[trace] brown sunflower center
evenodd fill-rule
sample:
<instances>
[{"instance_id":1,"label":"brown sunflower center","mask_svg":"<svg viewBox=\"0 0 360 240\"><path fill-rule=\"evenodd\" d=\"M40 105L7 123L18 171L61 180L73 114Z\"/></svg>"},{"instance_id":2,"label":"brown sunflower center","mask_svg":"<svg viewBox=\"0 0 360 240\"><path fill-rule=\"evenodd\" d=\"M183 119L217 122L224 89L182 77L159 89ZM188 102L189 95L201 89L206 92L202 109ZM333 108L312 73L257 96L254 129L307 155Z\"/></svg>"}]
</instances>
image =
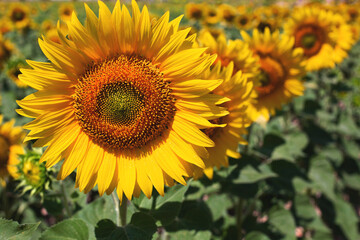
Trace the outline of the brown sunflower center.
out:
<instances>
[{"instance_id":1,"label":"brown sunflower center","mask_svg":"<svg viewBox=\"0 0 360 240\"><path fill-rule=\"evenodd\" d=\"M199 8L193 8L191 11L191 18L197 19L201 19L202 17L202 10Z\"/></svg>"},{"instance_id":2,"label":"brown sunflower center","mask_svg":"<svg viewBox=\"0 0 360 240\"><path fill-rule=\"evenodd\" d=\"M12 74L14 78L18 78L18 77L21 73L21 71L16 67L13 71L13 72Z\"/></svg>"},{"instance_id":3,"label":"brown sunflower center","mask_svg":"<svg viewBox=\"0 0 360 240\"><path fill-rule=\"evenodd\" d=\"M258 77L259 81L261 87L265 87L269 85L271 82L271 80L269 74L263 70L261 70Z\"/></svg>"},{"instance_id":4,"label":"brown sunflower center","mask_svg":"<svg viewBox=\"0 0 360 240\"><path fill-rule=\"evenodd\" d=\"M64 8L63 15L67 16L71 16L72 12L72 9L66 8L65 10Z\"/></svg>"},{"instance_id":5,"label":"brown sunflower center","mask_svg":"<svg viewBox=\"0 0 360 240\"><path fill-rule=\"evenodd\" d=\"M323 29L319 26L312 24L306 24L308 25L299 26L295 32L295 47L299 47L304 49L304 54L308 57L314 56L315 55L320 51L322 46L325 42L326 38L326 35Z\"/></svg>"},{"instance_id":6,"label":"brown sunflower center","mask_svg":"<svg viewBox=\"0 0 360 240\"><path fill-rule=\"evenodd\" d=\"M359 15L359 14L358 10L351 8L349 10L348 8L348 13L349 15L351 20L354 21Z\"/></svg>"},{"instance_id":7,"label":"brown sunflower center","mask_svg":"<svg viewBox=\"0 0 360 240\"><path fill-rule=\"evenodd\" d=\"M233 20L235 19L235 14L230 10L224 10L223 15L223 17L225 21L230 23L234 21Z\"/></svg>"},{"instance_id":8,"label":"brown sunflower center","mask_svg":"<svg viewBox=\"0 0 360 240\"><path fill-rule=\"evenodd\" d=\"M216 17L217 15L217 14L216 10L209 10L208 15L210 17Z\"/></svg>"},{"instance_id":9,"label":"brown sunflower center","mask_svg":"<svg viewBox=\"0 0 360 240\"><path fill-rule=\"evenodd\" d=\"M248 22L248 18L244 16L245 17L241 17L239 20L240 25L243 26L247 24Z\"/></svg>"},{"instance_id":10,"label":"brown sunflower center","mask_svg":"<svg viewBox=\"0 0 360 240\"><path fill-rule=\"evenodd\" d=\"M21 9L17 8L13 10L11 16L12 21L15 22L22 21L25 17L25 12Z\"/></svg>"},{"instance_id":11,"label":"brown sunflower center","mask_svg":"<svg viewBox=\"0 0 360 240\"><path fill-rule=\"evenodd\" d=\"M283 66L281 62L275 59L268 56L264 57L260 57L260 64L261 65L260 70L261 70L259 75L258 76L258 80L260 84L260 85L255 88L260 97L262 97L270 94L274 91L275 91L277 87L283 83L286 76L286 73Z\"/></svg>"},{"instance_id":12,"label":"brown sunflower center","mask_svg":"<svg viewBox=\"0 0 360 240\"><path fill-rule=\"evenodd\" d=\"M0 169L6 167L9 158L10 146L8 140L3 136L0 135Z\"/></svg>"},{"instance_id":13,"label":"brown sunflower center","mask_svg":"<svg viewBox=\"0 0 360 240\"><path fill-rule=\"evenodd\" d=\"M263 21L262 21L258 24L257 29L261 32L265 32L265 29L268 28L269 28L270 31L272 31L272 26L269 22Z\"/></svg>"},{"instance_id":14,"label":"brown sunflower center","mask_svg":"<svg viewBox=\"0 0 360 240\"><path fill-rule=\"evenodd\" d=\"M307 34L303 36L301 40L301 43L304 48L308 49L312 48L315 44L317 40L316 35L312 34Z\"/></svg>"},{"instance_id":15,"label":"brown sunflower center","mask_svg":"<svg viewBox=\"0 0 360 240\"><path fill-rule=\"evenodd\" d=\"M211 28L210 30L209 28L209 32L212 36L213 37L216 39L223 33L221 30L215 28Z\"/></svg>"},{"instance_id":16,"label":"brown sunflower center","mask_svg":"<svg viewBox=\"0 0 360 240\"><path fill-rule=\"evenodd\" d=\"M95 142L115 151L128 149L139 148L162 135L171 125L175 112L175 100L171 94L169 83L165 81L161 72L146 59L138 56L129 56L121 55L121 56L93 65L86 72L79 80L79 84L77 84L74 99L74 103L75 113L80 125L85 133Z\"/></svg>"},{"instance_id":17,"label":"brown sunflower center","mask_svg":"<svg viewBox=\"0 0 360 240\"><path fill-rule=\"evenodd\" d=\"M120 126L128 126L134 123L143 109L144 105L144 95L129 82L121 82L119 83L111 83L106 85L102 88L97 96L98 110L99 116L107 121Z\"/></svg>"}]
</instances>

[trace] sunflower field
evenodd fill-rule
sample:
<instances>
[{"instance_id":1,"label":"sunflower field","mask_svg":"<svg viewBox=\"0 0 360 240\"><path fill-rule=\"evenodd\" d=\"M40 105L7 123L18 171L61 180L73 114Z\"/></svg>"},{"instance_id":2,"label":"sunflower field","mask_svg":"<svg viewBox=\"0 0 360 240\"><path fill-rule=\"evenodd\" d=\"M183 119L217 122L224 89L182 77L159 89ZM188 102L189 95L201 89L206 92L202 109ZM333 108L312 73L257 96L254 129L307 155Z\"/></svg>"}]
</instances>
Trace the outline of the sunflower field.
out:
<instances>
[{"instance_id":1,"label":"sunflower field","mask_svg":"<svg viewBox=\"0 0 360 240\"><path fill-rule=\"evenodd\" d=\"M124 240L188 240L293 240L360 240L360 3L356 1L271 1L132 1L68 2L44 1L0 2L0 240L42 239L57 240L117 239Z\"/></svg>"}]
</instances>

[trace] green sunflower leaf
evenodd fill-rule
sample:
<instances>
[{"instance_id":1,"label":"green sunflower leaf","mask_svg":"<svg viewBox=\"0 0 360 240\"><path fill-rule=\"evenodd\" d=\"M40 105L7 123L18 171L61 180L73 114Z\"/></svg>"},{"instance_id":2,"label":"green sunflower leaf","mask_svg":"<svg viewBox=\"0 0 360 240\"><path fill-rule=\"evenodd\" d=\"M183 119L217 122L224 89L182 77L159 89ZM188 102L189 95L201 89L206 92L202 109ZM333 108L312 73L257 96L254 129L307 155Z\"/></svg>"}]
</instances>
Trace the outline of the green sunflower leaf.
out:
<instances>
[{"instance_id":1,"label":"green sunflower leaf","mask_svg":"<svg viewBox=\"0 0 360 240\"><path fill-rule=\"evenodd\" d=\"M156 226L155 221L149 214L138 212L133 215L129 224L124 227L117 227L114 222L109 219L100 220L97 224L95 228L95 235L97 240L133 240L140 239L144 240L151 239L153 234L158 230Z\"/></svg>"},{"instance_id":2,"label":"green sunflower leaf","mask_svg":"<svg viewBox=\"0 0 360 240\"><path fill-rule=\"evenodd\" d=\"M18 222L10 220L2 219L0 219L0 239L3 240L23 240L30 239L38 227L40 223L41 222L30 224L18 224Z\"/></svg>"},{"instance_id":3,"label":"green sunflower leaf","mask_svg":"<svg viewBox=\"0 0 360 240\"><path fill-rule=\"evenodd\" d=\"M246 240L270 240L270 238L266 235L265 234L258 231L251 231L253 232L248 233L245 237Z\"/></svg>"},{"instance_id":4,"label":"green sunflower leaf","mask_svg":"<svg viewBox=\"0 0 360 240\"><path fill-rule=\"evenodd\" d=\"M295 234L295 221L290 211L287 210L278 206L273 206L269 212L269 223L275 228L277 232L280 232L283 236L284 234L284 239L294 240L296 239Z\"/></svg>"},{"instance_id":5,"label":"green sunflower leaf","mask_svg":"<svg viewBox=\"0 0 360 240\"><path fill-rule=\"evenodd\" d=\"M89 238L88 228L86 224L83 220L79 219L67 219L55 225L43 232L40 239L43 240L60 240L64 239L71 240L88 240Z\"/></svg>"},{"instance_id":6,"label":"green sunflower leaf","mask_svg":"<svg viewBox=\"0 0 360 240\"><path fill-rule=\"evenodd\" d=\"M267 178L276 177L277 175L276 173L272 172L268 165L262 164L257 167L257 169L256 170L254 166L248 165L242 169L241 170L239 174L239 178L234 181L233 183L238 184L245 184L254 183Z\"/></svg>"}]
</instances>

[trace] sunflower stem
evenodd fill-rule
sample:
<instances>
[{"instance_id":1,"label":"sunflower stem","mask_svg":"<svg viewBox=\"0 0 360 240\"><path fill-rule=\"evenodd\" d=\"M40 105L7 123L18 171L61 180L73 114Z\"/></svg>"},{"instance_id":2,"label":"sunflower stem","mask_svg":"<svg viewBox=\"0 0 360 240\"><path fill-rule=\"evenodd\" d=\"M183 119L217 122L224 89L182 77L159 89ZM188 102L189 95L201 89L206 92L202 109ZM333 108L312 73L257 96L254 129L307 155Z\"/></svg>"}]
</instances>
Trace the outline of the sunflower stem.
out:
<instances>
[{"instance_id":1,"label":"sunflower stem","mask_svg":"<svg viewBox=\"0 0 360 240\"><path fill-rule=\"evenodd\" d=\"M126 225L127 213L127 207L128 203L126 202L128 202L126 198L125 198L120 205L120 214L121 226L125 226Z\"/></svg>"},{"instance_id":2,"label":"sunflower stem","mask_svg":"<svg viewBox=\"0 0 360 240\"><path fill-rule=\"evenodd\" d=\"M236 209L236 215L237 233L237 239L240 240L242 239L242 229L243 217L243 213L244 199L239 197Z\"/></svg>"},{"instance_id":3,"label":"sunflower stem","mask_svg":"<svg viewBox=\"0 0 360 240\"><path fill-rule=\"evenodd\" d=\"M8 205L7 192L7 185L5 182L5 185L3 187L2 197L3 197L2 201L4 209L3 209L5 213L5 217L6 219L9 218L8 209L9 209Z\"/></svg>"},{"instance_id":4,"label":"sunflower stem","mask_svg":"<svg viewBox=\"0 0 360 240\"><path fill-rule=\"evenodd\" d=\"M69 204L65 189L65 187L63 183L63 181L60 181L61 188L62 194L64 201L64 205L66 213L66 214L68 218L71 217L71 212L69 208Z\"/></svg>"},{"instance_id":5,"label":"sunflower stem","mask_svg":"<svg viewBox=\"0 0 360 240\"><path fill-rule=\"evenodd\" d=\"M115 191L111 194L111 195L114 202L114 206L116 215L116 222L117 226L120 226L120 221L121 223L120 216L120 209L119 207L120 203L117 195Z\"/></svg>"}]
</instances>

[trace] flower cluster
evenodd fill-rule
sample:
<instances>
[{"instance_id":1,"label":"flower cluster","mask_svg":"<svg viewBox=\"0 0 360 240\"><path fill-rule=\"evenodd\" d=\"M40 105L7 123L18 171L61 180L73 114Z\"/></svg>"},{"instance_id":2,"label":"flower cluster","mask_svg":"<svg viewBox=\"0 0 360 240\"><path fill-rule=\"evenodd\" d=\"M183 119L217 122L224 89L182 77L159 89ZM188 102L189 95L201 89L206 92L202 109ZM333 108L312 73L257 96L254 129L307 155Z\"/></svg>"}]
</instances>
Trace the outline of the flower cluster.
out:
<instances>
[{"instance_id":1,"label":"flower cluster","mask_svg":"<svg viewBox=\"0 0 360 240\"><path fill-rule=\"evenodd\" d=\"M112 193L116 189L119 198L139 197L142 192L150 199L154 187L160 195L164 195L164 186L172 186L177 182L183 184L190 178L201 178L204 174L211 179L214 167L229 166L229 158L241 158L238 146L247 144L247 130L254 122L265 123L280 109L295 97L303 95L305 89L303 79L306 72L334 66L342 61L358 36L357 24L359 20L356 7L343 5L338 9L326 8L320 5L298 7L290 12L288 8L279 6L265 7L198 4L190 3L186 5L186 15L192 27L180 26L181 16L170 21L169 11L155 19L145 5L141 11L135 0L131 4L131 14L127 7L119 2L111 9L100 0L98 17L85 3L86 19L83 25L71 5L65 3L58 8L61 21L56 26L52 20L44 20L38 27L43 34L38 43L48 62L29 60L25 63L17 60L8 65L8 76L20 87L30 87L37 90L16 103L20 106L16 113L34 120L22 126L28 131L25 141L31 141L33 147L45 147L45 152L41 156L31 153L21 156L17 171L26 190L32 188L32 193L41 191L49 186L49 177L43 166L51 167L63 160L57 179L64 179L76 170L76 187L87 193L97 185L100 195ZM0 26L3 35L14 30L23 32L35 26L30 15L36 13L28 6L14 2L2 18ZM0 153L3 167L12 167L18 159L12 156L12 146L20 138L0 129L5 151ZM0 64L8 59L15 48L0 35ZM216 29L218 25L236 29L238 38ZM205 26L197 35L193 32L200 24ZM1 174L7 177L9 169ZM45 4L41 10L46 11Z\"/></svg>"}]
</instances>

